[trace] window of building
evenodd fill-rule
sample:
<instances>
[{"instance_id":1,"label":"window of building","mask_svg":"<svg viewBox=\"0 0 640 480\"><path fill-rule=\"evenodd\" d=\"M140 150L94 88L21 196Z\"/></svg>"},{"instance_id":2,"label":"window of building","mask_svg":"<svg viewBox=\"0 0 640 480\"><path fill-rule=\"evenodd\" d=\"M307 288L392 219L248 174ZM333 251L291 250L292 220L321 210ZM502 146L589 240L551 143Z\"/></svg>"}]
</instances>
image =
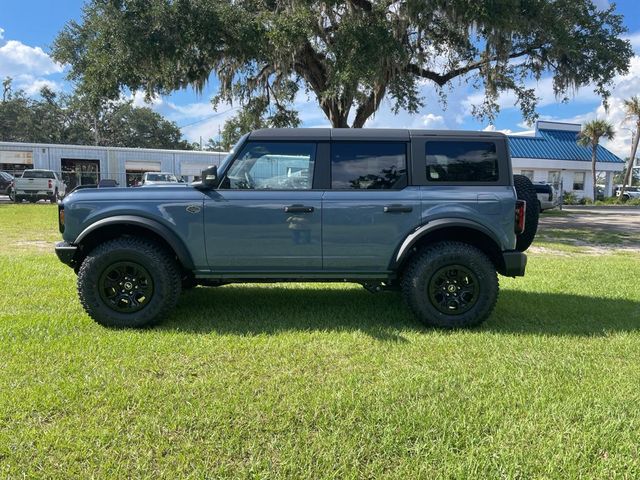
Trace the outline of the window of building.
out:
<instances>
[{"instance_id":1,"label":"window of building","mask_svg":"<svg viewBox=\"0 0 640 480\"><path fill-rule=\"evenodd\" d=\"M560 178L561 172L559 171L549 171L548 174L548 183L555 185L558 185L560 182Z\"/></svg>"},{"instance_id":2,"label":"window of building","mask_svg":"<svg viewBox=\"0 0 640 480\"><path fill-rule=\"evenodd\" d=\"M67 191L70 191L78 185L83 185L98 184L100 177L100 164L99 160L85 159L72 159L62 158L61 160L62 178L66 185Z\"/></svg>"},{"instance_id":3,"label":"window of building","mask_svg":"<svg viewBox=\"0 0 640 480\"><path fill-rule=\"evenodd\" d=\"M15 177L19 177L25 169L33 169L33 153L30 151L0 151L0 169Z\"/></svg>"},{"instance_id":4,"label":"window of building","mask_svg":"<svg viewBox=\"0 0 640 480\"><path fill-rule=\"evenodd\" d=\"M575 172L574 175L573 186L573 190L576 190L580 191L584 190L585 174L585 172Z\"/></svg>"},{"instance_id":5,"label":"window of building","mask_svg":"<svg viewBox=\"0 0 640 480\"><path fill-rule=\"evenodd\" d=\"M263 190L267 189L282 190L299 190L311 189L314 170L316 143L250 142L243 149L237 159L233 162L221 188Z\"/></svg>"},{"instance_id":6,"label":"window of building","mask_svg":"<svg viewBox=\"0 0 640 480\"><path fill-rule=\"evenodd\" d=\"M530 180L533 181L534 171L532 170L521 170L520 174L526 177Z\"/></svg>"},{"instance_id":7,"label":"window of building","mask_svg":"<svg viewBox=\"0 0 640 480\"><path fill-rule=\"evenodd\" d=\"M407 174L406 165L407 161L406 144L402 142L337 142L332 144L331 151L331 185L333 189L401 189L407 186Z\"/></svg>"},{"instance_id":8,"label":"window of building","mask_svg":"<svg viewBox=\"0 0 640 480\"><path fill-rule=\"evenodd\" d=\"M495 142L483 142L439 141L439 142L426 142L426 168L428 180L432 182L494 182L498 180L498 159Z\"/></svg>"}]
</instances>

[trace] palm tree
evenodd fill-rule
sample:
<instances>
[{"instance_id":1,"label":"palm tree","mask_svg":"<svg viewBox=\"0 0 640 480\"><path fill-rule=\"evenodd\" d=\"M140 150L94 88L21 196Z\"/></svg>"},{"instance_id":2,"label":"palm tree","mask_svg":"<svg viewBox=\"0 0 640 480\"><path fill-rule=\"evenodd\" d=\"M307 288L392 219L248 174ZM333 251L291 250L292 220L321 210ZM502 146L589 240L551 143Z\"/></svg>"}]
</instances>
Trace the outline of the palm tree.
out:
<instances>
[{"instance_id":1,"label":"palm tree","mask_svg":"<svg viewBox=\"0 0 640 480\"><path fill-rule=\"evenodd\" d=\"M635 122L635 129L632 133L632 137L631 154L629 158L626 172L620 194L620 199L623 198L625 187L629 185L632 177L633 166L638 147L638 144L640 136L640 96L637 95L624 101L625 116L625 120Z\"/></svg>"},{"instance_id":2,"label":"palm tree","mask_svg":"<svg viewBox=\"0 0 640 480\"><path fill-rule=\"evenodd\" d=\"M597 147L601 138L603 137L609 140L613 139L615 135L614 126L605 120L600 120L596 119L586 123L581 131L578 135L578 144L586 147L591 146L592 150L592 165L593 193L593 200L596 200L597 187L596 184L596 171Z\"/></svg>"}]
</instances>

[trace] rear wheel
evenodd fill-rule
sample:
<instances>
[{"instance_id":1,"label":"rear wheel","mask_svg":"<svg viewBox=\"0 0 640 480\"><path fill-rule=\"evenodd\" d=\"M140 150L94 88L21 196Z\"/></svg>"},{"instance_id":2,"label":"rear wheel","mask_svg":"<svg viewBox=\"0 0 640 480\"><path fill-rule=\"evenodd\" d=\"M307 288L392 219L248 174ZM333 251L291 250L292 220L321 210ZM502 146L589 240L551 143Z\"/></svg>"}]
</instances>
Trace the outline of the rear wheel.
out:
<instances>
[{"instance_id":1,"label":"rear wheel","mask_svg":"<svg viewBox=\"0 0 640 480\"><path fill-rule=\"evenodd\" d=\"M441 242L428 247L416 257L403 276L402 289L405 300L416 317L428 325L447 329L473 327L482 323L491 313L497 300L499 287L495 267L486 255L478 249L468 244L457 242Z\"/></svg>"},{"instance_id":2,"label":"rear wheel","mask_svg":"<svg viewBox=\"0 0 640 480\"><path fill-rule=\"evenodd\" d=\"M153 325L159 321L166 312L176 304L181 290L181 277L175 261L167 251L152 242L133 237L124 237L109 241L97 247L86 256L78 272L78 292L81 303L90 317L102 325L112 327L141 327Z\"/></svg>"},{"instance_id":3,"label":"rear wheel","mask_svg":"<svg viewBox=\"0 0 640 480\"><path fill-rule=\"evenodd\" d=\"M534 187L532 183L526 176L520 175L514 175L514 185L518 199L526 201L525 229L523 233L517 235L516 242L516 250L523 252L527 250L532 243L537 232L540 211L538 198Z\"/></svg>"}]
</instances>

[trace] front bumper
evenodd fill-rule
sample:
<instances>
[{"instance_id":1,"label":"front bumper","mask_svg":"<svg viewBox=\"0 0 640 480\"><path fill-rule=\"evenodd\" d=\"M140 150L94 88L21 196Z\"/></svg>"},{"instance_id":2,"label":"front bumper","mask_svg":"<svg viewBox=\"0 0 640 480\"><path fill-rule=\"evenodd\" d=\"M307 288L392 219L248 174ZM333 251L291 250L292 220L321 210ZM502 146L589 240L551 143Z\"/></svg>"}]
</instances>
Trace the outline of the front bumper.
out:
<instances>
[{"instance_id":1,"label":"front bumper","mask_svg":"<svg viewBox=\"0 0 640 480\"><path fill-rule=\"evenodd\" d=\"M524 253L517 251L506 251L502 252L503 262L503 269L499 273L505 276L513 277L520 276L524 276L527 262L527 257Z\"/></svg>"},{"instance_id":2,"label":"front bumper","mask_svg":"<svg viewBox=\"0 0 640 480\"><path fill-rule=\"evenodd\" d=\"M77 246L70 244L66 242L58 242L55 247L55 252L61 262L75 269L76 263L76 254L78 250Z\"/></svg>"}]
</instances>

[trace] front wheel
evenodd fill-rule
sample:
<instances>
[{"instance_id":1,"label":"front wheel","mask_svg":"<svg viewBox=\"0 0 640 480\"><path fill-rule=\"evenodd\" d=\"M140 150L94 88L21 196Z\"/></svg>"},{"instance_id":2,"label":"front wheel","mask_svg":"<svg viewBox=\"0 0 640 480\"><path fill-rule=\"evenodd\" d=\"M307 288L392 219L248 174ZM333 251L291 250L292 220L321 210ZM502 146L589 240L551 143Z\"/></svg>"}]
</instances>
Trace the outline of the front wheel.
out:
<instances>
[{"instance_id":1,"label":"front wheel","mask_svg":"<svg viewBox=\"0 0 640 480\"><path fill-rule=\"evenodd\" d=\"M449 329L474 327L480 325L491 313L497 301L499 286L495 267L486 255L478 249L468 244L457 242L441 242L427 248L415 258L402 277L402 289L405 300L415 316L429 326Z\"/></svg>"},{"instance_id":2,"label":"front wheel","mask_svg":"<svg viewBox=\"0 0 640 480\"><path fill-rule=\"evenodd\" d=\"M153 243L134 237L124 237L109 241L97 247L86 256L78 272L78 292L81 303L88 314L99 324L110 327L123 327L138 328L152 325L158 322L166 312L176 304L181 291L181 277L175 261L166 250Z\"/></svg>"}]
</instances>

